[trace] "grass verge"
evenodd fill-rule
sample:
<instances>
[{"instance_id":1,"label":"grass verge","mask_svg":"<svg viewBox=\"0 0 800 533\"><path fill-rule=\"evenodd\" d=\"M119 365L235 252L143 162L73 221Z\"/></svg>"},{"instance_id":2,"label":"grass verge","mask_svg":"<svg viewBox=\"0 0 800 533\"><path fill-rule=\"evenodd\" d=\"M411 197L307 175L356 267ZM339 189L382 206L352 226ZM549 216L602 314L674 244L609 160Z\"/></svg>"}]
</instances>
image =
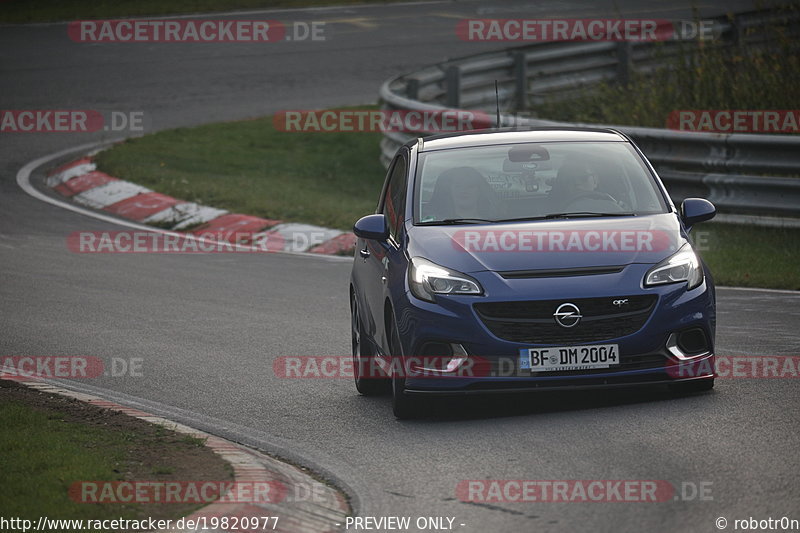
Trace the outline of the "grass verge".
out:
<instances>
[{"instance_id":1,"label":"grass verge","mask_svg":"<svg viewBox=\"0 0 800 533\"><path fill-rule=\"evenodd\" d=\"M794 229L712 223L698 225L693 229L692 236L695 246L712 271L716 284L720 285L800 290L800 241L800 230Z\"/></svg>"},{"instance_id":2,"label":"grass verge","mask_svg":"<svg viewBox=\"0 0 800 533\"><path fill-rule=\"evenodd\" d=\"M43 393L6 380L0 380L0 461L3 477L0 492L4 516L32 520L34 525L41 515L56 519L108 519L121 518L138 520L150 517L176 520L202 506L191 503L136 504L132 503L79 503L70 498L68 491L72 484L79 481L224 481L233 479L231 466L212 451L206 448L201 440L180 434L126 415L57 395Z\"/></svg>"},{"instance_id":3,"label":"grass verge","mask_svg":"<svg viewBox=\"0 0 800 533\"><path fill-rule=\"evenodd\" d=\"M250 9L297 8L333 5L376 3L389 3L393 0L126 0L108 1L86 0L72 0L65 2L61 0L6 0L0 13L0 23L22 23L93 19L120 18L137 16L153 16L186 13L208 13Z\"/></svg>"},{"instance_id":4,"label":"grass verge","mask_svg":"<svg viewBox=\"0 0 800 533\"><path fill-rule=\"evenodd\" d=\"M102 171L177 198L226 209L232 212L348 230L359 217L374 211L386 171L379 162L379 133L330 132L326 133L276 131L271 117L252 120L215 124L166 131L127 141L99 154L96 162Z\"/></svg>"}]
</instances>

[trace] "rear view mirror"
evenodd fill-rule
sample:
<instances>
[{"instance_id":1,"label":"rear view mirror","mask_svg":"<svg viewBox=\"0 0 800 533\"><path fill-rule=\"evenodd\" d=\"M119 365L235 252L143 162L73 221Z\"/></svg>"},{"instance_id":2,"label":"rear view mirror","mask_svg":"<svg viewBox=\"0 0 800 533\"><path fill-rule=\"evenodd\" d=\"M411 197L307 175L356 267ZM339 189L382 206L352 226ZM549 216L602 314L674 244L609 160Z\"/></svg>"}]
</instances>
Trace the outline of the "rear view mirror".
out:
<instances>
[{"instance_id":1,"label":"rear view mirror","mask_svg":"<svg viewBox=\"0 0 800 533\"><path fill-rule=\"evenodd\" d=\"M508 152L508 158L511 162L520 163L546 161L550 159L548 151L544 147L529 146L516 146L511 148Z\"/></svg>"},{"instance_id":2,"label":"rear view mirror","mask_svg":"<svg viewBox=\"0 0 800 533\"><path fill-rule=\"evenodd\" d=\"M389 228L387 219L384 214L373 214L361 218L354 224L353 231L356 236L363 239L381 241L386 241L389 236Z\"/></svg>"},{"instance_id":3,"label":"rear view mirror","mask_svg":"<svg viewBox=\"0 0 800 533\"><path fill-rule=\"evenodd\" d=\"M716 213L715 206L707 200L700 198L686 198L681 205L681 216L685 224L690 227L698 223L712 219Z\"/></svg>"}]
</instances>

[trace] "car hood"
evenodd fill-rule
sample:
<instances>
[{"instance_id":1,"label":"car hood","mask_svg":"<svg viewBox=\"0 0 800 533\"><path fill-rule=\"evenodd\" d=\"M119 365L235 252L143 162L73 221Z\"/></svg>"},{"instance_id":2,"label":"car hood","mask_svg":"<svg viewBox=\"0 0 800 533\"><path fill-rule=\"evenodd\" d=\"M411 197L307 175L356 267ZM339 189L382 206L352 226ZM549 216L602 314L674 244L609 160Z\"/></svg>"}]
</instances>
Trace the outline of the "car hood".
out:
<instances>
[{"instance_id":1,"label":"car hood","mask_svg":"<svg viewBox=\"0 0 800 533\"><path fill-rule=\"evenodd\" d=\"M442 265L462 272L540 270L620 266L634 263L655 264L668 257L687 242L676 213L629 217L585 218L513 223L475 224L452 226L408 226L408 251L410 257L423 257Z\"/></svg>"}]
</instances>

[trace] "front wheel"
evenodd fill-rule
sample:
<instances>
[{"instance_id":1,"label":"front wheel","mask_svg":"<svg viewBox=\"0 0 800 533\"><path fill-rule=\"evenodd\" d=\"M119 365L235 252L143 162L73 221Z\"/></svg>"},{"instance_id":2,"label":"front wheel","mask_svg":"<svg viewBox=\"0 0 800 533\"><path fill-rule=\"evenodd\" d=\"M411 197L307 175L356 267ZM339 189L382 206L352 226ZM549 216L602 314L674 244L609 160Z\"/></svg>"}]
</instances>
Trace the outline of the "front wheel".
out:
<instances>
[{"instance_id":1,"label":"front wheel","mask_svg":"<svg viewBox=\"0 0 800 533\"><path fill-rule=\"evenodd\" d=\"M353 369L356 387L359 393L366 396L373 396L388 393L388 379L376 376L377 368L374 363L374 355L367 347L368 342L365 336L357 301L354 295L351 299L351 338L353 362ZM366 375L363 373L366 368Z\"/></svg>"},{"instance_id":2,"label":"front wheel","mask_svg":"<svg viewBox=\"0 0 800 533\"><path fill-rule=\"evenodd\" d=\"M391 323L390 345L389 347L392 358L392 376L391 380L392 388L392 404L394 416L399 419L411 419L419 417L421 413L421 400L405 393L405 377L406 369L403 358L399 332L392 316ZM397 371L401 375L395 375Z\"/></svg>"}]
</instances>

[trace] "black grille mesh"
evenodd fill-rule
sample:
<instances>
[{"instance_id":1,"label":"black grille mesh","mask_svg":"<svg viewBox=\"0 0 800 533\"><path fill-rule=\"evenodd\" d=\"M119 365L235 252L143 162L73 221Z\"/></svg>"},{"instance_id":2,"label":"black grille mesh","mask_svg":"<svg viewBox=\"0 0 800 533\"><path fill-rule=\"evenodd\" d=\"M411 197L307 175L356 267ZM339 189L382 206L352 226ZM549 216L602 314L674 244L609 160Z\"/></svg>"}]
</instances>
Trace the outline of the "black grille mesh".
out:
<instances>
[{"instance_id":1,"label":"black grille mesh","mask_svg":"<svg viewBox=\"0 0 800 533\"><path fill-rule=\"evenodd\" d=\"M576 343L600 342L629 335L641 329L651 314L657 298L654 294L629 296L556 300L479 303L475 305L475 310L482 321L495 336L508 341L533 344ZM573 303L579 308L583 317L578 325L571 328L564 328L556 323L553 315L558 307L565 302ZM617 306L612 302L625 299L629 302L625 305Z\"/></svg>"}]
</instances>

